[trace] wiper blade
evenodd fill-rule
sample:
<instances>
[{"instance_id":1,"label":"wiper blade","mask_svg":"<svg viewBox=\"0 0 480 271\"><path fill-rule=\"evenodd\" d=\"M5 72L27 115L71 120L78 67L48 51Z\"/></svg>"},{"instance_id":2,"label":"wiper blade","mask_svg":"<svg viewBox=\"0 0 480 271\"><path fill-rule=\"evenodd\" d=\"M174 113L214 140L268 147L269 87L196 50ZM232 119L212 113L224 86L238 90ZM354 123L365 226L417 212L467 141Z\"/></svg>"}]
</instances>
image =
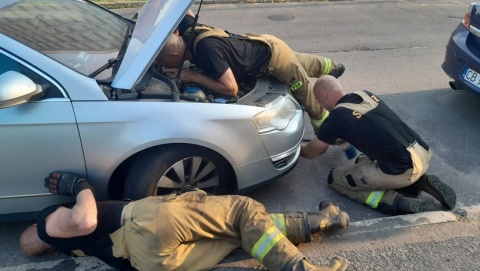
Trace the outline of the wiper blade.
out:
<instances>
[{"instance_id":1,"label":"wiper blade","mask_svg":"<svg viewBox=\"0 0 480 271\"><path fill-rule=\"evenodd\" d=\"M87 76L93 78L105 70L110 68L114 66L117 63L123 59L124 55L121 55L116 58L113 58L109 59L107 63L98 69L96 70L92 73Z\"/></svg>"},{"instance_id":2,"label":"wiper blade","mask_svg":"<svg viewBox=\"0 0 480 271\"><path fill-rule=\"evenodd\" d=\"M93 78L105 70L110 68L114 66L120 61L123 59L128 43L130 40L133 29L132 25L135 25L135 23L131 23L133 24L128 24L128 28L120 49L119 55L115 58L109 59L107 63L89 75L88 76L92 78Z\"/></svg>"}]
</instances>

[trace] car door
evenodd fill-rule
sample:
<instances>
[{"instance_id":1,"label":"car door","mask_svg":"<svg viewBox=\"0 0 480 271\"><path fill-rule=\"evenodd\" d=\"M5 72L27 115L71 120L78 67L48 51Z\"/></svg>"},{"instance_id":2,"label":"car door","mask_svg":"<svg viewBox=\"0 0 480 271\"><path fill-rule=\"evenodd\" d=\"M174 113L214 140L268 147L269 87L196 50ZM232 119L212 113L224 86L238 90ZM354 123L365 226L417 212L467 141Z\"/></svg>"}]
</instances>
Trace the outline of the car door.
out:
<instances>
[{"instance_id":1,"label":"car door","mask_svg":"<svg viewBox=\"0 0 480 271\"><path fill-rule=\"evenodd\" d=\"M0 109L0 215L13 213L37 211L54 203L71 199L63 197L53 197L44 186L44 178L51 172L57 170L70 172L82 175L86 175L85 164L80 139L71 102L62 88L45 74L38 69L4 51L0 50L0 75L8 71L15 71L28 77L37 84L48 90L45 95L37 100L6 108ZM5 89L0 89L0 96Z\"/></svg>"}]
</instances>

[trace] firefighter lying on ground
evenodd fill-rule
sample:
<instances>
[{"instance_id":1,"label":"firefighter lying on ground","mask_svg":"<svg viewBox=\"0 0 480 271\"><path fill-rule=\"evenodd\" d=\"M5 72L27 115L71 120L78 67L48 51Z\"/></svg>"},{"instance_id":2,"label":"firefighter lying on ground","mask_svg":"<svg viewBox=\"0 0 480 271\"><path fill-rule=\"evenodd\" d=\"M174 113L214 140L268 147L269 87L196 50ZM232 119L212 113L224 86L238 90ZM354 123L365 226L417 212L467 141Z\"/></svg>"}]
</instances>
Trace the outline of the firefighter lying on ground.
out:
<instances>
[{"instance_id":1,"label":"firefighter lying on ground","mask_svg":"<svg viewBox=\"0 0 480 271\"><path fill-rule=\"evenodd\" d=\"M52 194L76 196L76 203L47 207L41 214L36 224L30 226L21 234L20 245L23 252L29 255L36 255L44 253L55 248L64 253L74 256L92 255L119 270L206 270L212 268L232 251L241 247L270 270L345 270L348 264L347 260L335 256L328 267L318 267L308 263L302 253L295 247L294 243L310 242L311 234L348 227L349 216L331 202L321 202L319 212L303 213L268 214L263 205L245 196L208 196L201 190L187 192L181 195L155 196L132 202L120 201L102 201L96 202L90 185L86 180L70 174L60 173L53 173L44 181Z\"/></svg>"},{"instance_id":2,"label":"firefighter lying on ground","mask_svg":"<svg viewBox=\"0 0 480 271\"><path fill-rule=\"evenodd\" d=\"M423 190L439 201L443 207L449 210L453 209L456 203L456 195L452 188L447 185L434 175L426 174L431 156L429 147L416 132L406 124L377 96L367 91L362 91L346 94L338 79L327 75L319 78L314 86L314 94L319 103L325 108L330 111L330 115L322 125L318 134L308 144L301 146L301 156L311 159L325 152L329 145L335 145L340 142L348 142L362 153L353 165L338 167L331 170L328 176L328 183L330 187L352 199L385 213L394 215L399 214L442 210L431 197L418 197Z\"/></svg>"},{"instance_id":3,"label":"firefighter lying on ground","mask_svg":"<svg viewBox=\"0 0 480 271\"><path fill-rule=\"evenodd\" d=\"M193 32L193 41L190 48L186 48L188 40L192 34L192 29L194 22L193 12L189 11L178 27L178 32L170 37L157 58L157 62L165 66L174 68L165 70L172 78L176 77L177 68L181 66L185 49L186 51L186 59L202 70L202 73L187 69L182 69L180 79L184 82L198 84L210 90L229 96L236 96L239 90L239 83L253 81L256 76L264 74L275 78L287 84L291 92L308 113L315 133L323 120L328 116L328 112L324 110L316 101L312 91L313 87L308 77L317 77L328 74L338 77L342 75L345 69L344 65L335 62L327 58L315 55L295 52L284 42L275 36L263 34L261 35L249 33L244 35L232 34L220 29L198 24Z\"/></svg>"}]
</instances>

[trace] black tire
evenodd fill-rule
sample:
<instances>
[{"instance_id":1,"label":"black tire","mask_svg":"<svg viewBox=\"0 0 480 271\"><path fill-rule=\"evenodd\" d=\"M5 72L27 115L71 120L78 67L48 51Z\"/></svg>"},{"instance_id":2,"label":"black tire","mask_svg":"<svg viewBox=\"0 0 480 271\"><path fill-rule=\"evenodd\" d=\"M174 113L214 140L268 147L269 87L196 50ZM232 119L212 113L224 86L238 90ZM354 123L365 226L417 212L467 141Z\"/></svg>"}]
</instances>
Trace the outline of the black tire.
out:
<instances>
[{"instance_id":1,"label":"black tire","mask_svg":"<svg viewBox=\"0 0 480 271\"><path fill-rule=\"evenodd\" d=\"M126 198L134 200L154 195L180 194L189 190L197 188L201 189L212 195L225 194L228 190L231 170L229 165L224 158L212 151L201 147L188 145L176 145L167 147L149 150L139 155L132 164L126 178L124 193Z\"/></svg>"}]
</instances>

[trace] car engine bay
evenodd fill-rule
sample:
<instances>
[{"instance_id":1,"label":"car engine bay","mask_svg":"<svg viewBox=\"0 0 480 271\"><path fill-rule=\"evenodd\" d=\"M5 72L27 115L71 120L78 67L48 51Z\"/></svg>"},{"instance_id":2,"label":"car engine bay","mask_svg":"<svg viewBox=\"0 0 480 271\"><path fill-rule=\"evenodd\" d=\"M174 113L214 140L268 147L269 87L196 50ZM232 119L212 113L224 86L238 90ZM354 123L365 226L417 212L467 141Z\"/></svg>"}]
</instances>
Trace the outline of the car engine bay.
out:
<instances>
[{"instance_id":1,"label":"car engine bay","mask_svg":"<svg viewBox=\"0 0 480 271\"><path fill-rule=\"evenodd\" d=\"M163 67L159 66L153 65L146 73L142 79L136 84L133 90L112 89L109 85L104 84L100 84L105 94L109 100L153 100L165 102L190 102L213 103L241 104L258 106L263 107L274 100L278 97L287 95L288 91L287 86L272 77L264 76L256 77L254 81L239 84L239 91L236 97L222 95L201 87L194 84L180 82L179 80L171 79L162 73ZM191 65L190 68L196 68Z\"/></svg>"}]
</instances>

